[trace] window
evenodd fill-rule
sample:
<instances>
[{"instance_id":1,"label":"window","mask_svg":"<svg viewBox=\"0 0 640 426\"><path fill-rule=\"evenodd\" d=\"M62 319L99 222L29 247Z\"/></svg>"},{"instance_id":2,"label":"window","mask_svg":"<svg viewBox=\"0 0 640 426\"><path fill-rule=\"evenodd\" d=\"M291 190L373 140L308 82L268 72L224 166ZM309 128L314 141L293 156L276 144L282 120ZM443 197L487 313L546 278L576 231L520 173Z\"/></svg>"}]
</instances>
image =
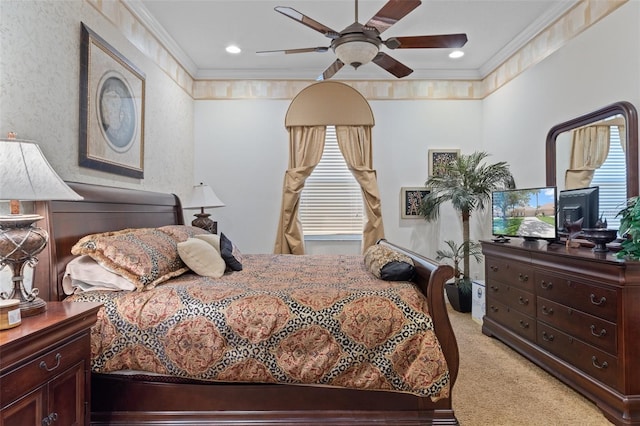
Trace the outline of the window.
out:
<instances>
[{"instance_id":1,"label":"window","mask_svg":"<svg viewBox=\"0 0 640 426\"><path fill-rule=\"evenodd\" d=\"M312 173L307 179L301 195L299 214L305 236L333 236L362 235L364 214L361 188L349 170L339 148L337 141L335 126L327 126L324 150L321 160Z\"/></svg>"},{"instance_id":2,"label":"window","mask_svg":"<svg viewBox=\"0 0 640 426\"><path fill-rule=\"evenodd\" d=\"M599 186L599 212L602 217L607 220L608 228L613 229L619 228L619 218L616 218L617 213L626 205L626 174L625 153L621 146L618 126L610 126L610 144L609 153L605 161L601 167L595 170L593 179L590 186Z\"/></svg>"}]
</instances>

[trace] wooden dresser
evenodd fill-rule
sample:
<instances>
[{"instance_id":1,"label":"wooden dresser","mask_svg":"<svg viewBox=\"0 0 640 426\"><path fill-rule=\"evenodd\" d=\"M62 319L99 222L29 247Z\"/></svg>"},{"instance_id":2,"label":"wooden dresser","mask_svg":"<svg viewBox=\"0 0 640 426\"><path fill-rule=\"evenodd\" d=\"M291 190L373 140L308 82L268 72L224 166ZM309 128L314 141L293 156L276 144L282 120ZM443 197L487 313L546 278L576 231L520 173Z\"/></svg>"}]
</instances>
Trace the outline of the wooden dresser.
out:
<instances>
[{"instance_id":1,"label":"wooden dresser","mask_svg":"<svg viewBox=\"0 0 640 426\"><path fill-rule=\"evenodd\" d=\"M486 309L482 330L484 334L496 337L541 367L597 404L609 420L619 425L640 425L640 262L622 262L610 253L601 254L585 248L569 249L563 244L551 244L513 239L509 243L481 242L485 257Z\"/></svg>"},{"instance_id":2,"label":"wooden dresser","mask_svg":"<svg viewBox=\"0 0 640 426\"><path fill-rule=\"evenodd\" d=\"M0 426L9 426L88 425L90 418L90 327L96 322L96 315L100 304L80 303L48 302L46 312L35 316L23 318L20 326L11 329L0 331Z\"/></svg>"}]
</instances>

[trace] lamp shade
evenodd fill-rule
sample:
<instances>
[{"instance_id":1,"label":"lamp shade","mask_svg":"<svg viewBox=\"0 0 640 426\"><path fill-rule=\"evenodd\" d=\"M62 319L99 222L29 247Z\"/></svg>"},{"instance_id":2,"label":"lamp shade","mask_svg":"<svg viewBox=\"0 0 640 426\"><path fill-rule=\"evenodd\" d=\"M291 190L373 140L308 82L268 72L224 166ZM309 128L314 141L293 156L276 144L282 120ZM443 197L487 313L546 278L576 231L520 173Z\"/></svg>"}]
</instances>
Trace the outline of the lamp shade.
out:
<instances>
[{"instance_id":1,"label":"lamp shade","mask_svg":"<svg viewBox=\"0 0 640 426\"><path fill-rule=\"evenodd\" d=\"M378 46L368 41L349 41L335 46L334 50L336 55L343 63L351 65L355 68L357 68L361 65L369 63L379 52Z\"/></svg>"},{"instance_id":2,"label":"lamp shade","mask_svg":"<svg viewBox=\"0 0 640 426\"><path fill-rule=\"evenodd\" d=\"M27 201L48 200L79 200L84 199L65 184L50 165L35 142L15 139L0 139L0 200L23 200Z\"/></svg>"},{"instance_id":3,"label":"lamp shade","mask_svg":"<svg viewBox=\"0 0 640 426\"><path fill-rule=\"evenodd\" d=\"M183 208L188 209L193 209L212 208L226 206L217 196L210 186L201 183L194 186L189 199Z\"/></svg>"}]
</instances>

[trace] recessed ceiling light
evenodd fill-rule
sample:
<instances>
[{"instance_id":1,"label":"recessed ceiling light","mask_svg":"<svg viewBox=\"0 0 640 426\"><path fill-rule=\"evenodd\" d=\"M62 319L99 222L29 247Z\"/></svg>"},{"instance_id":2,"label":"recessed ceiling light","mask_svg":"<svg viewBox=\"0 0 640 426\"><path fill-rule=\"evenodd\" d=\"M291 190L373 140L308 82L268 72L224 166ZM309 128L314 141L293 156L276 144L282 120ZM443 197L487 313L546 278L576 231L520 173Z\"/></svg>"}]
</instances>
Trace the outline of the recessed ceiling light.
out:
<instances>
[{"instance_id":1,"label":"recessed ceiling light","mask_svg":"<svg viewBox=\"0 0 640 426\"><path fill-rule=\"evenodd\" d=\"M241 52L241 50L238 46L232 45L230 45L226 47L226 51L229 53L233 54L237 54Z\"/></svg>"},{"instance_id":2,"label":"recessed ceiling light","mask_svg":"<svg viewBox=\"0 0 640 426\"><path fill-rule=\"evenodd\" d=\"M449 57L453 59L462 57L463 55L464 57L464 52L460 50L454 50L456 51L452 51L449 55Z\"/></svg>"}]
</instances>

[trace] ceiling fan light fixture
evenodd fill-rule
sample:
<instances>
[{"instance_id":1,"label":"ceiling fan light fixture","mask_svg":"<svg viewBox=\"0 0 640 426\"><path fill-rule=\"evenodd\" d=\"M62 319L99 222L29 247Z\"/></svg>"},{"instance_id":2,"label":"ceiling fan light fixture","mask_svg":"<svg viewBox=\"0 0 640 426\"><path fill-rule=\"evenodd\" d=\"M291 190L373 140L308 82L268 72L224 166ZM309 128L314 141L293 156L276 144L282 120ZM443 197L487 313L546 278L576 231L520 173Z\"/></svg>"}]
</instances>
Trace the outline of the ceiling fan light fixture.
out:
<instances>
[{"instance_id":1,"label":"ceiling fan light fixture","mask_svg":"<svg viewBox=\"0 0 640 426\"><path fill-rule=\"evenodd\" d=\"M335 46L334 50L336 55L344 64L348 64L357 69L361 65L371 62L379 52L379 46L368 41L349 41Z\"/></svg>"}]
</instances>

